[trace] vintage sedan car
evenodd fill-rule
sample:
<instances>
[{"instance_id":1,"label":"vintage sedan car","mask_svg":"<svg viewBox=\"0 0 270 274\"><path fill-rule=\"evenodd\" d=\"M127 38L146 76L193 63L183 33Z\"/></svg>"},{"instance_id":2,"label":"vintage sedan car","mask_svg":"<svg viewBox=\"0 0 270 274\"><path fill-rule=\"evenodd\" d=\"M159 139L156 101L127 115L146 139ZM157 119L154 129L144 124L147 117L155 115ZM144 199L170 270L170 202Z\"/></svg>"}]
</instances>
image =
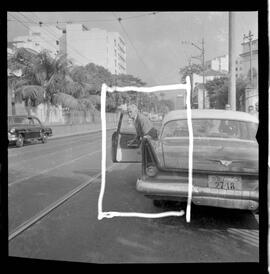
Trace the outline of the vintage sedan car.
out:
<instances>
[{"instance_id":1,"label":"vintage sedan car","mask_svg":"<svg viewBox=\"0 0 270 274\"><path fill-rule=\"evenodd\" d=\"M8 140L9 144L13 144L15 143L17 147L19 147L23 146L25 141L28 141L39 140L43 143L46 143L47 141L48 136L52 136L52 129L43 125L37 117L31 116L19 115L16 115L12 116L8 116Z\"/></svg>"},{"instance_id":2,"label":"vintage sedan car","mask_svg":"<svg viewBox=\"0 0 270 274\"><path fill-rule=\"evenodd\" d=\"M192 115L193 141L192 202L197 205L257 211L259 204L258 159L258 144L256 140L256 135L258 124L258 119L248 113L224 110L204 110L192 109ZM160 205L162 201L175 201L186 202L188 195L188 179L189 135L186 110L177 110L170 112L164 117L158 139L154 140L150 137L144 137L140 145L136 147L128 147L127 142L135 137L135 129L127 123L128 119L126 114L121 114L117 130L112 137L112 161L118 163L142 163L142 173L136 184L137 190L153 200L155 205Z\"/></svg>"}]
</instances>

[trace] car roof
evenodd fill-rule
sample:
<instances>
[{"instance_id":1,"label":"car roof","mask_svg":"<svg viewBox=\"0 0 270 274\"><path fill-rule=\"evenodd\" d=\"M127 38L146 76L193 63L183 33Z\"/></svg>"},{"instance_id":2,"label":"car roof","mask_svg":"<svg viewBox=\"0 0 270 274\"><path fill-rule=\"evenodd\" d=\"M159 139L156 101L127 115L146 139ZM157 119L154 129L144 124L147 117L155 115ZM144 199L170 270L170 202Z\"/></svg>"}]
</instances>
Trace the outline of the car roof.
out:
<instances>
[{"instance_id":1,"label":"car roof","mask_svg":"<svg viewBox=\"0 0 270 274\"><path fill-rule=\"evenodd\" d=\"M218 119L235 120L251 122L258 123L258 118L248 113L239 111L224 110L212 109L191 109L192 120L193 119ZM181 110L175 110L170 112L166 114L163 120L163 124L167 123L169 121L181 119L187 119L187 111L188 110L185 109Z\"/></svg>"}]
</instances>

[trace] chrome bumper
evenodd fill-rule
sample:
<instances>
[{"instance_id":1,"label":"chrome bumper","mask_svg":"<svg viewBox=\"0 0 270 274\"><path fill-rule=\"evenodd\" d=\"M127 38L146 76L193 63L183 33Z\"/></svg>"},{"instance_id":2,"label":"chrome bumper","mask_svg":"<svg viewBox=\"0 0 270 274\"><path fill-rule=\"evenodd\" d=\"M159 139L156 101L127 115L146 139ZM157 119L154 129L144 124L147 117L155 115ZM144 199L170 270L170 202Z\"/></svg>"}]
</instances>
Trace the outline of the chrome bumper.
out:
<instances>
[{"instance_id":1,"label":"chrome bumper","mask_svg":"<svg viewBox=\"0 0 270 274\"><path fill-rule=\"evenodd\" d=\"M193 186L192 193L192 203L199 205L212 206L216 207L231 208L247 210L256 210L259 205L259 195L258 191L249 191L231 190L227 190L204 187ZM148 181L138 179L136 186L137 191L141 192L146 195L150 196L159 197L166 197L169 201L171 197L174 200L178 198L180 200L188 197L188 184L178 183L164 183Z\"/></svg>"},{"instance_id":2,"label":"chrome bumper","mask_svg":"<svg viewBox=\"0 0 270 274\"><path fill-rule=\"evenodd\" d=\"M16 135L11 135L13 134L8 133L8 141L11 142L17 141L17 139L18 139Z\"/></svg>"}]
</instances>

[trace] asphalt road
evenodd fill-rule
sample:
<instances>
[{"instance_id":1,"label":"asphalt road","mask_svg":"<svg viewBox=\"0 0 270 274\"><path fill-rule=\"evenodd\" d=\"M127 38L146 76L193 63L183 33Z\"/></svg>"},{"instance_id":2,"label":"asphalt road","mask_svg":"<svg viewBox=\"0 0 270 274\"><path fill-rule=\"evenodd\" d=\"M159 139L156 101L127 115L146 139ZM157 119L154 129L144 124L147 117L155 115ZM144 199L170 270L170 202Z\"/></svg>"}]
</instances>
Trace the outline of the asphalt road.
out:
<instances>
[{"instance_id":1,"label":"asphalt road","mask_svg":"<svg viewBox=\"0 0 270 274\"><path fill-rule=\"evenodd\" d=\"M101 132L87 135L50 140L45 144L38 143L27 145L21 148L9 148L8 152L9 166L9 235L13 234L24 224L49 208L83 183L90 182L86 187L47 214L28 228L24 230L9 241L9 256L56 260L98 263L164 263L171 262L175 263L190 262L259 262L259 242L258 217L248 212L205 207L191 206L191 222L187 223L185 217L144 218L134 217L120 217L98 220L98 199L100 191L100 178L96 178L101 171ZM180 209L178 205L168 205L162 208L154 207L151 200L138 193L135 188L136 179L140 173L140 164L112 164L110 157L110 138L113 131L109 131L107 141L107 167L113 167L106 174L106 183L103 201L103 211L155 213Z\"/></svg>"}]
</instances>

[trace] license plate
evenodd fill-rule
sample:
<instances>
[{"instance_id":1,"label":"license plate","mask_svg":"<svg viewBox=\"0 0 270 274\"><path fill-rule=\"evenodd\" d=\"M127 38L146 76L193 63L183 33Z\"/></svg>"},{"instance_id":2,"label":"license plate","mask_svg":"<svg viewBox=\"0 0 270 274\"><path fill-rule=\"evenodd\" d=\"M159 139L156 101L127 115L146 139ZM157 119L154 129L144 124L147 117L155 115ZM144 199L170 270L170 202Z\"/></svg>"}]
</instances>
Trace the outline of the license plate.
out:
<instances>
[{"instance_id":1,"label":"license plate","mask_svg":"<svg viewBox=\"0 0 270 274\"><path fill-rule=\"evenodd\" d=\"M209 175L208 178L208 187L212 188L228 190L241 190L242 188L242 186L241 177L237 176L223 176Z\"/></svg>"}]
</instances>

